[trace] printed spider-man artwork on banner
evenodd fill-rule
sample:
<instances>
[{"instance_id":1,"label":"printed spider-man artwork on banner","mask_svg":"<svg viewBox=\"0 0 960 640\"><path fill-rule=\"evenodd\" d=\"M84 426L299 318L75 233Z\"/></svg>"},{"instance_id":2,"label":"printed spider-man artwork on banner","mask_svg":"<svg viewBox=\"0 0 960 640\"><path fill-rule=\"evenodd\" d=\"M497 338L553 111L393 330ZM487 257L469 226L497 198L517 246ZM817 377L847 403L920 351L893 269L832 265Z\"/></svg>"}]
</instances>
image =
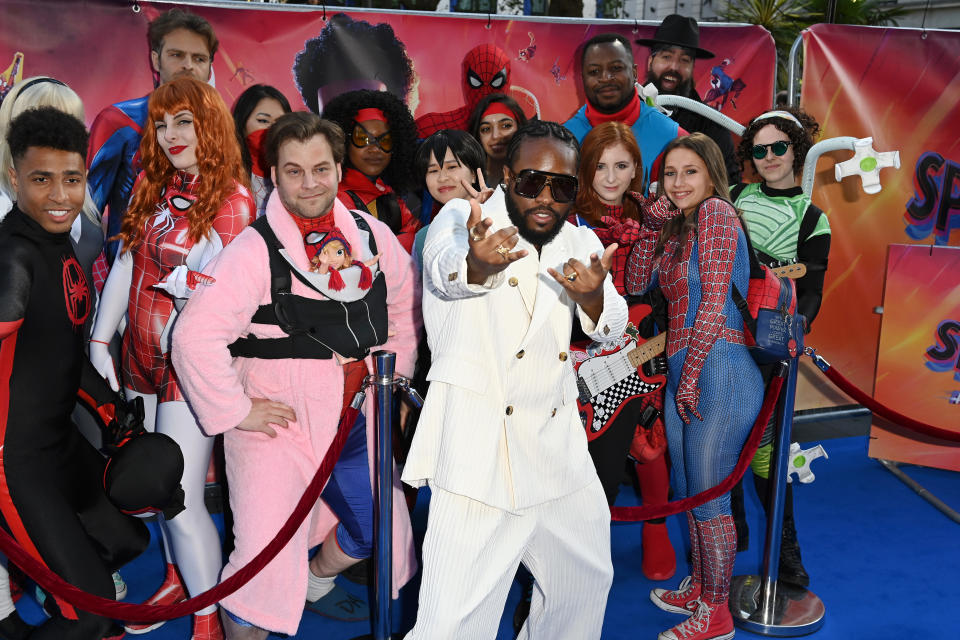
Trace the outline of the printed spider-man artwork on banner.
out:
<instances>
[{"instance_id":1,"label":"printed spider-man artwork on banner","mask_svg":"<svg viewBox=\"0 0 960 640\"><path fill-rule=\"evenodd\" d=\"M451 111L428 113L416 119L416 123L420 136L424 138L439 130L448 129L466 130L469 117L477 103L484 97L493 93L507 93L510 83L510 60L503 50L492 44L484 44L473 48L464 57L462 63L462 90L467 104Z\"/></svg>"}]
</instances>

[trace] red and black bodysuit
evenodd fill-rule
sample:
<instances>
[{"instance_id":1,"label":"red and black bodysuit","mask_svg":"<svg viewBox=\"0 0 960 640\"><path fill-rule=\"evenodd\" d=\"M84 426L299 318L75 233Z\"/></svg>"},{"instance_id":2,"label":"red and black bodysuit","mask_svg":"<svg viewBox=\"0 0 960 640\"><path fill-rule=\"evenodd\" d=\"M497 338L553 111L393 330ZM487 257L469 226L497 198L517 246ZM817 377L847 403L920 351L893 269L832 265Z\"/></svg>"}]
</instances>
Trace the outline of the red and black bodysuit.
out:
<instances>
[{"instance_id":1,"label":"red and black bodysuit","mask_svg":"<svg viewBox=\"0 0 960 640\"><path fill-rule=\"evenodd\" d=\"M89 593L108 598L116 596L111 572L143 552L150 538L144 523L121 513L107 498L102 487L104 460L75 427L70 418L81 386L99 405L110 400L112 393L85 357L83 328L92 306L91 289L71 246L69 233L51 234L15 206L0 227L0 474L0 521L26 550L67 581ZM58 600L59 613L35 630L31 638L81 639L100 638L110 627L112 621L77 610Z\"/></svg>"}]
</instances>

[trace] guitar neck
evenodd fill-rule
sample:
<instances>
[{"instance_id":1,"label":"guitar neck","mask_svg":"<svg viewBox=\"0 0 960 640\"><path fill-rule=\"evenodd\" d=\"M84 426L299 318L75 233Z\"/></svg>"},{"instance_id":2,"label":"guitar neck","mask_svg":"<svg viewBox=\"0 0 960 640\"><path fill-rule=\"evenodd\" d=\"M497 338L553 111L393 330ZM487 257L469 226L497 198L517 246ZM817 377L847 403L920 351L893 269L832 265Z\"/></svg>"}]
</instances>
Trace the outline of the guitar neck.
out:
<instances>
[{"instance_id":1,"label":"guitar neck","mask_svg":"<svg viewBox=\"0 0 960 640\"><path fill-rule=\"evenodd\" d=\"M627 354L628 359L631 365L636 368L664 351L666 342L666 332L662 332L653 338L636 347Z\"/></svg>"}]
</instances>

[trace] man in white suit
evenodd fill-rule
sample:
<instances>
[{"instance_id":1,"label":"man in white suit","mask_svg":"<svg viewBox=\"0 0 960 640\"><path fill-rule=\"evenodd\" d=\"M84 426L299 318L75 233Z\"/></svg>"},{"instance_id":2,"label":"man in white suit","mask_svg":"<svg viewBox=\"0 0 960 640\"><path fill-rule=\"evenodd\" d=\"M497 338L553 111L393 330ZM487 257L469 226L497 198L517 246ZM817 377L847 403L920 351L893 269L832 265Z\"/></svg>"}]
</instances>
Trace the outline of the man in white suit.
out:
<instances>
[{"instance_id":1,"label":"man in white suit","mask_svg":"<svg viewBox=\"0 0 960 640\"><path fill-rule=\"evenodd\" d=\"M423 572L417 623L406 640L489 640L495 637L511 581L521 561L537 579L529 618L519 637L573 640L599 638L612 575L608 506L587 449L585 433L578 414L576 377L568 351L574 313L591 339L608 342L623 334L628 313L608 274L614 244L605 251L592 230L565 222L577 191L578 144L571 133L555 122L531 121L517 132L508 150L503 183L484 205L457 199L447 204L430 226L423 255L423 312L433 359L428 378L432 383L402 477L408 484L432 488L429 521L423 549Z\"/></svg>"}]
</instances>

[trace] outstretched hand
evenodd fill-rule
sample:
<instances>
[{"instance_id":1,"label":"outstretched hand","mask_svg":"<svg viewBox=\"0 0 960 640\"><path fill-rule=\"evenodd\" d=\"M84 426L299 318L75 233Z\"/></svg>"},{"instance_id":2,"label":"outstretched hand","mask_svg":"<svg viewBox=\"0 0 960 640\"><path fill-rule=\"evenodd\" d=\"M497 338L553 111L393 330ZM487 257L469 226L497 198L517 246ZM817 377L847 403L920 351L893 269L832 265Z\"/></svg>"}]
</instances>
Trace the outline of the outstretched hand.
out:
<instances>
[{"instance_id":1,"label":"outstretched hand","mask_svg":"<svg viewBox=\"0 0 960 640\"><path fill-rule=\"evenodd\" d=\"M491 233L489 230L493 223L492 218L481 218L480 203L475 199L470 199L471 210L466 225L468 233L469 251L466 258L468 269L468 283L473 284L482 284L490 277L504 270L512 263L526 256L528 252L525 250L511 251L519 241L518 229L514 226L507 227Z\"/></svg>"},{"instance_id":2,"label":"outstretched hand","mask_svg":"<svg viewBox=\"0 0 960 640\"><path fill-rule=\"evenodd\" d=\"M603 307L603 291L605 279L612 265L612 256L620 246L615 243L608 246L600 256L596 253L591 254L589 267L573 257L564 264L562 275L552 268L548 268L547 272L564 288L571 299L582 308L587 315L595 322L598 320Z\"/></svg>"}]
</instances>

